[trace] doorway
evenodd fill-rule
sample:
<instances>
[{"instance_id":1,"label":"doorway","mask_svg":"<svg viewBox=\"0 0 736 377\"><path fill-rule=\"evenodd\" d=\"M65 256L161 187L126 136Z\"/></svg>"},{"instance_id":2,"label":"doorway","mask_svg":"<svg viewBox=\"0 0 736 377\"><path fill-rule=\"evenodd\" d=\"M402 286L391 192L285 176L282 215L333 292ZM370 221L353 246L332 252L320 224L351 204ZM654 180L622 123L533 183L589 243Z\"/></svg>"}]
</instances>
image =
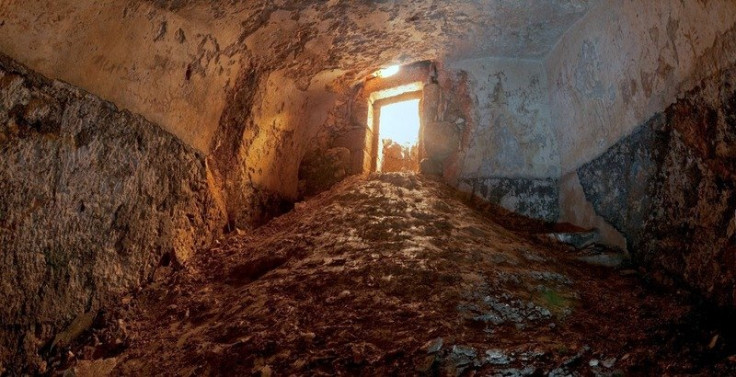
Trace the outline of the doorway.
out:
<instances>
[{"instance_id":1,"label":"doorway","mask_svg":"<svg viewBox=\"0 0 736 377\"><path fill-rule=\"evenodd\" d=\"M400 171L419 172L419 163L424 156L423 133L425 119L424 84L432 81L436 74L433 63L429 61L422 61L402 66L393 66L381 69L370 74L356 88L356 119L366 119L365 127L362 132L356 131L356 141L365 147L355 155L354 165L362 172L385 172Z\"/></svg>"},{"instance_id":2,"label":"doorway","mask_svg":"<svg viewBox=\"0 0 736 377\"><path fill-rule=\"evenodd\" d=\"M420 104L419 98L386 103L379 108L378 135L377 171L387 172L406 171L418 171L419 163Z\"/></svg>"}]
</instances>

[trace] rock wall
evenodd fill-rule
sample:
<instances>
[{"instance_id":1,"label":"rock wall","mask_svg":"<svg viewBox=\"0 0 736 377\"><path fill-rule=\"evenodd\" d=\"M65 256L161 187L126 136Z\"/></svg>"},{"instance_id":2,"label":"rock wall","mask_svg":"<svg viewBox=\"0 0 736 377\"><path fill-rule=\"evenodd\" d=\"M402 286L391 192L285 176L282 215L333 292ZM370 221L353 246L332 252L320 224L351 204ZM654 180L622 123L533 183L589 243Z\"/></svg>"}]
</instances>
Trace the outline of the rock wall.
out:
<instances>
[{"instance_id":1,"label":"rock wall","mask_svg":"<svg viewBox=\"0 0 736 377\"><path fill-rule=\"evenodd\" d=\"M211 181L204 156L141 117L117 109L114 105L64 83L48 80L0 56L0 303L0 367L27 365L31 373L43 371L44 366L37 354L39 348L48 346L75 319L77 324L90 321L96 310L119 295L145 283L159 264L184 263L195 249L205 247L220 232L225 220L212 193Z\"/></svg>"},{"instance_id":2,"label":"rock wall","mask_svg":"<svg viewBox=\"0 0 736 377\"><path fill-rule=\"evenodd\" d=\"M350 97L352 85L380 67L442 58L465 59L488 56L517 56L536 60L546 55L566 29L596 4L596 0L525 2L449 0L438 4L412 0L395 2L335 1L280 1L264 0L236 1L182 0L60 0L51 2L0 1L0 51L38 72L84 89L156 123L208 157L232 225L245 228L260 224L287 207L298 191L297 173L300 160L317 144L324 152L330 145L315 142L315 124L330 126L330 112L343 114L346 110L334 101ZM333 144L357 152L355 133L371 138L370 131L353 126L350 135ZM370 155L352 153L352 171L361 171L371 162Z\"/></svg>"},{"instance_id":3,"label":"rock wall","mask_svg":"<svg viewBox=\"0 0 736 377\"><path fill-rule=\"evenodd\" d=\"M694 88L703 80L736 62L735 39L736 3L725 0L704 2L646 1L602 2L568 30L544 61L548 79L549 99L553 129L560 155L560 220L599 230L604 243L624 249L631 246L621 228L611 223L597 212L586 198L576 170L610 148L621 140L634 134L638 127L675 102L677 97Z\"/></svg>"},{"instance_id":4,"label":"rock wall","mask_svg":"<svg viewBox=\"0 0 736 377\"><path fill-rule=\"evenodd\" d=\"M586 197L598 213L627 237L628 245L635 260L649 267L654 274L686 283L720 305L734 307L736 303L736 146L736 64L704 80L662 113L637 128L634 133L618 142L599 157L581 166L577 172Z\"/></svg>"},{"instance_id":5,"label":"rock wall","mask_svg":"<svg viewBox=\"0 0 736 377\"><path fill-rule=\"evenodd\" d=\"M307 86L311 78L326 68L352 70L348 82L381 66L435 58L446 55L472 57L496 55L534 57L544 56L563 32L594 4L595 0L550 0L542 3L528 0L522 2L450 0L440 3L411 0L394 2L338 1L284 1L262 0L237 1L183 0L67 0L22 2L3 0L0 5L0 51L49 77L66 81L147 118L174 134L186 143L206 153L210 151L227 98L243 70L255 64L265 71L289 70L288 76ZM442 28L437 26L437 20L443 20Z\"/></svg>"},{"instance_id":6,"label":"rock wall","mask_svg":"<svg viewBox=\"0 0 736 377\"><path fill-rule=\"evenodd\" d=\"M473 2L454 0L437 4L418 1L395 2L305 1L300 2L260 0L227 2L192 0L59 0L52 3L0 1L0 51L45 75L84 89L156 123L188 145L207 155L232 227L252 228L287 208L298 192L297 167L304 156L319 146L323 152L331 146L318 140L319 126L330 126L330 112L345 113L337 101L350 96L349 88L367 74L382 66L449 57L457 60L489 56L517 56L536 60L546 55L565 30L597 2L592 0L571 2L567 0L511 2L503 1ZM358 152L354 142L358 133L370 138L370 131L352 126L352 134L333 144ZM352 171L362 171L371 161L369 154L352 153ZM457 159L449 170L458 172Z\"/></svg>"},{"instance_id":7,"label":"rock wall","mask_svg":"<svg viewBox=\"0 0 736 377\"><path fill-rule=\"evenodd\" d=\"M226 206L231 227L247 229L261 225L273 217L290 209L292 204L299 196L299 168L305 156L317 150L326 150L329 143L329 132L333 127L330 115L336 105L336 91L328 85L340 72L329 70L316 75L306 87L302 87L282 71L270 72L254 68L247 71L234 86L215 139L215 145L209 157Z\"/></svg>"},{"instance_id":8,"label":"rock wall","mask_svg":"<svg viewBox=\"0 0 736 377\"><path fill-rule=\"evenodd\" d=\"M473 116L476 124L472 131L470 143L464 154L461 178L496 176L511 177L556 177L560 175L559 154L551 125L546 76L543 65L538 61L529 61L517 59L486 59L448 63L447 68L452 71L461 71L467 74L471 89L470 98L475 108Z\"/></svg>"}]
</instances>

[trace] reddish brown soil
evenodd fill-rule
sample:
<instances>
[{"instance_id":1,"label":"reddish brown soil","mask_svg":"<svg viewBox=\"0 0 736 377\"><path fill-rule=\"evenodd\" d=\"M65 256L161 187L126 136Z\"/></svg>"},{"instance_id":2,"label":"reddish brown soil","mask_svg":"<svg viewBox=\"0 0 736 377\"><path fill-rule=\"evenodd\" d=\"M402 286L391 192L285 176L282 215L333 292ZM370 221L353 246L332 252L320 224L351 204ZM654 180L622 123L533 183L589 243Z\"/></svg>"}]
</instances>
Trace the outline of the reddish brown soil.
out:
<instances>
[{"instance_id":1,"label":"reddish brown soil","mask_svg":"<svg viewBox=\"0 0 736 377\"><path fill-rule=\"evenodd\" d=\"M296 209L252 233L230 235L211 250L203 251L183 269L161 268L151 286L123 299L120 306L98 317L98 326L56 366L72 365L77 374L148 375L194 376L209 375L359 375L372 376L395 375L604 376L625 375L734 375L736 368L729 360L728 333L718 332L715 321L695 309L684 294L648 288L636 271L620 271L581 264L570 247L520 233L522 221L490 210L477 211L464 204L453 191L436 182L412 175L386 174L362 178L352 178L327 193L297 205ZM499 224L514 225L512 232Z\"/></svg>"}]
</instances>

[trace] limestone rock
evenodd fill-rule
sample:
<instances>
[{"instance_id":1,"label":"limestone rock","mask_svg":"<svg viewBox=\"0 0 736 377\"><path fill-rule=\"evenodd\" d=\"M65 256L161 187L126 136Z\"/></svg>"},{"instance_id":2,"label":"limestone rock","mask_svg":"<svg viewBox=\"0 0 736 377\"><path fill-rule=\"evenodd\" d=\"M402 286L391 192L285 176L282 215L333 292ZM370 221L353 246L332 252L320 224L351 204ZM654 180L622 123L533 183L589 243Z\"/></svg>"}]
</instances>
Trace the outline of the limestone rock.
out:
<instances>
[{"instance_id":1,"label":"limestone rock","mask_svg":"<svg viewBox=\"0 0 736 377\"><path fill-rule=\"evenodd\" d=\"M577 249L581 249L598 242L601 240L600 233L596 228L588 231L568 232L563 232L549 233L548 237L557 241L571 245Z\"/></svg>"},{"instance_id":2,"label":"limestone rock","mask_svg":"<svg viewBox=\"0 0 736 377\"><path fill-rule=\"evenodd\" d=\"M52 340L74 338L83 326L77 321L70 332L60 333L81 313L93 313L116 296L145 283L164 256L188 254L192 250L206 246L221 229L223 218L211 194L204 156L139 116L119 111L111 104L66 84L49 81L0 56L0 212L0 324L0 359L12 367L29 366L26 372L40 373L43 366L36 359L35 351ZM24 333L35 334L20 351L17 346Z\"/></svg>"},{"instance_id":3,"label":"limestone rock","mask_svg":"<svg viewBox=\"0 0 736 377\"><path fill-rule=\"evenodd\" d=\"M626 235L634 261L648 265L652 270L681 279L707 297L724 306L736 305L733 288L736 281L733 247L734 202L736 198L736 162L721 150L716 139L736 140L733 120L736 113L736 92L723 89L736 86L736 65L702 82L698 88L688 93L663 113L655 116L594 160L580 167L578 171L586 198L591 202L597 213Z\"/></svg>"},{"instance_id":4,"label":"limestone rock","mask_svg":"<svg viewBox=\"0 0 736 377\"><path fill-rule=\"evenodd\" d=\"M381 167L381 171L386 172L416 171L418 163L417 158L417 150L416 146L407 147L389 140L384 141Z\"/></svg>"}]
</instances>

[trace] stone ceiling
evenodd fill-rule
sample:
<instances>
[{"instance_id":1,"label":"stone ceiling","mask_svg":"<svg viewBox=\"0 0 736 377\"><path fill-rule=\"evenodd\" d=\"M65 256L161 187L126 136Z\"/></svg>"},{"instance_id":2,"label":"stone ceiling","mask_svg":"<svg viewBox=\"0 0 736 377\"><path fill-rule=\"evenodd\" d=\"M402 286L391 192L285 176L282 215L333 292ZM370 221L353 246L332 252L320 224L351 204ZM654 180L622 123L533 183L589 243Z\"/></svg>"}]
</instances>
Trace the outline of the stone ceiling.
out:
<instances>
[{"instance_id":1,"label":"stone ceiling","mask_svg":"<svg viewBox=\"0 0 736 377\"><path fill-rule=\"evenodd\" d=\"M431 0L333 0L327 1L305 0L300 1L282 0L217 1L211 0L143 0L199 24L223 20L237 21L241 28L241 39L254 55L270 60L281 62L290 57L299 61L319 60L322 68L348 69L361 66L367 61L385 64L392 62L403 63L424 58L439 58L462 59L484 57L511 57L537 59L546 55L565 31L601 0Z\"/></svg>"},{"instance_id":2,"label":"stone ceiling","mask_svg":"<svg viewBox=\"0 0 736 377\"><path fill-rule=\"evenodd\" d=\"M229 95L240 79L252 72L265 76L271 73L295 84L301 90L329 84L339 92L378 67L427 60L448 61L489 57L540 59L546 56L567 29L602 0L207 0L71 0L14 2L0 0L0 51L46 76L68 82L147 118L201 151L208 151Z\"/></svg>"}]
</instances>

